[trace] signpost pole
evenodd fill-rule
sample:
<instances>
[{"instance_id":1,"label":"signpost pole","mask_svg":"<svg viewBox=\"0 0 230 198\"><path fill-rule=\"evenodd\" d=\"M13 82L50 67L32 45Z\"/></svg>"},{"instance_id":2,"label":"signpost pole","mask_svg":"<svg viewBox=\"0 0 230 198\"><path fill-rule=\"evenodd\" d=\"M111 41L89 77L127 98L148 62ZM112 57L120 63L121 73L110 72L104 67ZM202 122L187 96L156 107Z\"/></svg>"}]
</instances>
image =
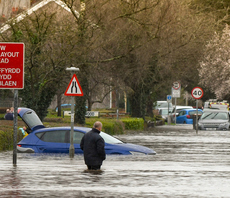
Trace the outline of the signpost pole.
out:
<instances>
[{"instance_id":1,"label":"signpost pole","mask_svg":"<svg viewBox=\"0 0 230 198\"><path fill-rule=\"evenodd\" d=\"M167 118L168 116L167 120L168 122L167 122L169 126L169 102L168 103L168 113Z\"/></svg>"},{"instance_id":2,"label":"signpost pole","mask_svg":"<svg viewBox=\"0 0 230 198\"><path fill-rule=\"evenodd\" d=\"M175 115L174 113L175 117L175 126L176 124L176 106L177 100L176 99L178 98L175 98Z\"/></svg>"},{"instance_id":3,"label":"signpost pole","mask_svg":"<svg viewBox=\"0 0 230 198\"><path fill-rule=\"evenodd\" d=\"M202 98L204 93L202 89L203 88L197 87L195 87L191 92L193 98L196 99L196 126L195 124L196 130L196 134L198 134L198 99L201 99Z\"/></svg>"},{"instance_id":4,"label":"signpost pole","mask_svg":"<svg viewBox=\"0 0 230 198\"><path fill-rule=\"evenodd\" d=\"M196 134L198 134L198 98L196 101Z\"/></svg>"},{"instance_id":5,"label":"signpost pole","mask_svg":"<svg viewBox=\"0 0 230 198\"><path fill-rule=\"evenodd\" d=\"M65 95L67 96L71 96L71 123L70 140L69 155L71 159L74 158L75 150L73 142L74 128L74 107L75 103L74 96L83 96L83 93L79 83L77 79L75 73L74 75L74 71L79 71L79 68L71 67L70 68L66 68L67 71L71 71L73 77L72 78L66 90Z\"/></svg>"},{"instance_id":6,"label":"signpost pole","mask_svg":"<svg viewBox=\"0 0 230 198\"><path fill-rule=\"evenodd\" d=\"M69 156L71 159L74 158L75 149L74 146L73 141L74 125L74 104L75 106L74 96L71 96L71 125L70 140L69 155ZM75 69L71 70L71 74L74 75L74 70Z\"/></svg>"},{"instance_id":7,"label":"signpost pole","mask_svg":"<svg viewBox=\"0 0 230 198\"><path fill-rule=\"evenodd\" d=\"M71 96L71 128L70 139L70 143L69 154L70 158L74 158L75 149L73 144L73 140L74 124L74 96Z\"/></svg>"},{"instance_id":8,"label":"signpost pole","mask_svg":"<svg viewBox=\"0 0 230 198\"><path fill-rule=\"evenodd\" d=\"M167 95L168 109L168 113L167 117L168 115L167 119L168 125L171 125L171 120L169 114L169 103L172 103L172 96L171 95Z\"/></svg>"},{"instance_id":9,"label":"signpost pole","mask_svg":"<svg viewBox=\"0 0 230 198\"><path fill-rule=\"evenodd\" d=\"M180 98L180 94L181 86L179 82L175 82L173 83L172 92L172 97L176 98L175 99L175 110L174 114L175 118L175 126L176 124L176 115L177 117L176 112L176 101L177 103L176 99L177 97Z\"/></svg>"},{"instance_id":10,"label":"signpost pole","mask_svg":"<svg viewBox=\"0 0 230 198\"><path fill-rule=\"evenodd\" d=\"M18 91L16 88L14 91L14 127L13 142L13 165L16 166L17 162L17 120L18 104Z\"/></svg>"},{"instance_id":11,"label":"signpost pole","mask_svg":"<svg viewBox=\"0 0 230 198\"><path fill-rule=\"evenodd\" d=\"M14 130L13 137L13 165L16 166L17 162L17 127L18 105L18 89L23 89L24 87L24 43L13 43L1 42L0 45L0 53L4 55L1 56L0 77L0 89L14 89L14 123L13 132Z\"/></svg>"}]
</instances>

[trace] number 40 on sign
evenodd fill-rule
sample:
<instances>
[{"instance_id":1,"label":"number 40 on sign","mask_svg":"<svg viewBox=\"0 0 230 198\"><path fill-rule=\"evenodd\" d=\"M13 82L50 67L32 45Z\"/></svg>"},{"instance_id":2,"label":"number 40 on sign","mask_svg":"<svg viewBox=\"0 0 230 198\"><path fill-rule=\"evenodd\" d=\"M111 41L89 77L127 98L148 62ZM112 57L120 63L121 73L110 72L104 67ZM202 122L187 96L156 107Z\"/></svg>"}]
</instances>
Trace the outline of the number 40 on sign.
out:
<instances>
[{"instance_id":1,"label":"number 40 on sign","mask_svg":"<svg viewBox=\"0 0 230 198\"><path fill-rule=\"evenodd\" d=\"M201 99L203 96L203 92L202 88L198 87L197 87L193 88L193 89L191 93L193 98L196 99Z\"/></svg>"}]
</instances>

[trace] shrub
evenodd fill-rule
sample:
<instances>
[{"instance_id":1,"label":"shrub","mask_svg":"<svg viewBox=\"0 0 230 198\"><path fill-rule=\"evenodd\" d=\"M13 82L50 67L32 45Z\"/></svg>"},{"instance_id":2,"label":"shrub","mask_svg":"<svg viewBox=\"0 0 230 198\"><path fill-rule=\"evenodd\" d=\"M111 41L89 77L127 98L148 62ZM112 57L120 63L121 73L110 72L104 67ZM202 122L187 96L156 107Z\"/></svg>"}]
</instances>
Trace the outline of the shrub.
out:
<instances>
[{"instance_id":1,"label":"shrub","mask_svg":"<svg viewBox=\"0 0 230 198\"><path fill-rule=\"evenodd\" d=\"M86 120L86 126L92 128L94 123L98 120L98 121L102 122L103 126L103 129L102 130L107 133L111 135L119 134L123 134L124 132L124 125L121 121L114 119L107 119L93 118L89 118L87 119Z\"/></svg>"},{"instance_id":2,"label":"shrub","mask_svg":"<svg viewBox=\"0 0 230 198\"><path fill-rule=\"evenodd\" d=\"M44 118L44 122L57 122L62 123L63 122L63 118L60 117L56 118L46 118L48 117Z\"/></svg>"},{"instance_id":3,"label":"shrub","mask_svg":"<svg viewBox=\"0 0 230 198\"><path fill-rule=\"evenodd\" d=\"M13 136L14 132L12 128L11 130L6 130L4 131L0 130L0 151L5 151L14 149L13 148ZM18 131L17 136L17 141L19 142L23 137L22 133Z\"/></svg>"},{"instance_id":4,"label":"shrub","mask_svg":"<svg viewBox=\"0 0 230 198\"><path fill-rule=\"evenodd\" d=\"M144 120L141 118L127 118L125 119L121 119L121 120L124 124L126 130L143 130L144 128Z\"/></svg>"}]
</instances>

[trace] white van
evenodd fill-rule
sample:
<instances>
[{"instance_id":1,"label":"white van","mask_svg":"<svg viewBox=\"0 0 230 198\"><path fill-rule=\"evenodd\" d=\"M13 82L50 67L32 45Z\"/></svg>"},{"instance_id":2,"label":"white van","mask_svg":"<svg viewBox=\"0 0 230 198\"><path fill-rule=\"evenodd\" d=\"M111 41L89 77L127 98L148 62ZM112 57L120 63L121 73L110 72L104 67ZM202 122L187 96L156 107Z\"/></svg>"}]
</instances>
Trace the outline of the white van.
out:
<instances>
[{"instance_id":1,"label":"white van","mask_svg":"<svg viewBox=\"0 0 230 198\"><path fill-rule=\"evenodd\" d=\"M169 103L166 101L156 101L154 105L156 107L153 109L157 109L168 108L169 106L169 109L172 109L173 107L171 102Z\"/></svg>"}]
</instances>

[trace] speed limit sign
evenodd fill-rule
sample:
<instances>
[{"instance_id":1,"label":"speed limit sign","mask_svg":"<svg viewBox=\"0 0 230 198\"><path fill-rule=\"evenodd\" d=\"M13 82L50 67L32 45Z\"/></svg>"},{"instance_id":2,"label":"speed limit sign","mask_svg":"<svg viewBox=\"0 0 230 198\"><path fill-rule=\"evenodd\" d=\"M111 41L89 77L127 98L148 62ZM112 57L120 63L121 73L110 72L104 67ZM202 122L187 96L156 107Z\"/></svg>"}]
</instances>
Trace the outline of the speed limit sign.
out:
<instances>
[{"instance_id":1,"label":"speed limit sign","mask_svg":"<svg viewBox=\"0 0 230 198\"><path fill-rule=\"evenodd\" d=\"M201 99L203 96L203 92L202 88L198 87L197 87L193 88L193 89L191 93L193 98L196 99Z\"/></svg>"}]
</instances>

